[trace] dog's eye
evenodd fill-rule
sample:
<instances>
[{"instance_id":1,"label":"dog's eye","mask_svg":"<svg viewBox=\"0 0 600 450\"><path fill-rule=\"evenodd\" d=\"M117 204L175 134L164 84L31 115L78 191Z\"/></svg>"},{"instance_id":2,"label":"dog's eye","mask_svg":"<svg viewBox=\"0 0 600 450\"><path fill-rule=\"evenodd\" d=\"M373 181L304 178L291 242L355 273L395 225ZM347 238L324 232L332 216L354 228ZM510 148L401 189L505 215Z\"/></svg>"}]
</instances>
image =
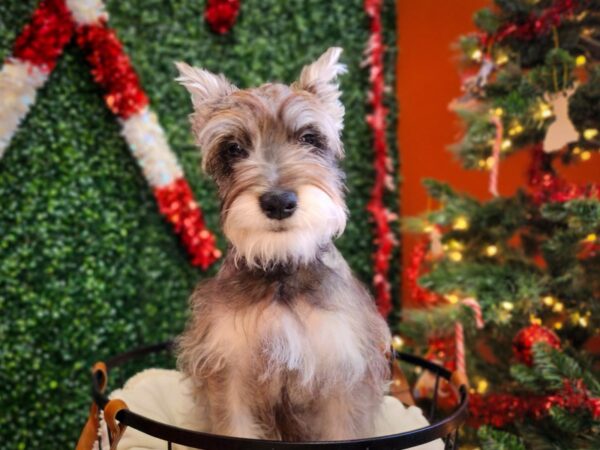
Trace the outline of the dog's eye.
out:
<instances>
[{"instance_id":1,"label":"dog's eye","mask_svg":"<svg viewBox=\"0 0 600 450\"><path fill-rule=\"evenodd\" d=\"M320 136L314 133L305 133L298 139L301 143L305 144L321 149L323 148L323 144L322 140Z\"/></svg>"},{"instance_id":2,"label":"dog's eye","mask_svg":"<svg viewBox=\"0 0 600 450\"><path fill-rule=\"evenodd\" d=\"M225 147L225 152L228 158L233 160L234 159L240 159L244 158L248 156L248 152L238 144L236 143L228 143Z\"/></svg>"}]
</instances>

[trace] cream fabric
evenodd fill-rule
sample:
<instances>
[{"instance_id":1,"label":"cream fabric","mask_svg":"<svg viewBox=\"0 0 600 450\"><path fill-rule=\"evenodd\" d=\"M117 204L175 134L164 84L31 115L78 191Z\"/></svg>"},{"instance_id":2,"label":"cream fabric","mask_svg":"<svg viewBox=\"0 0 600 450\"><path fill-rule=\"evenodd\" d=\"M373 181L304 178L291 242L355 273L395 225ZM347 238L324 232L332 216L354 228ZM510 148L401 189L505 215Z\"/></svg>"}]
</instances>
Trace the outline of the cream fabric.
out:
<instances>
[{"instance_id":1,"label":"cream fabric","mask_svg":"<svg viewBox=\"0 0 600 450\"><path fill-rule=\"evenodd\" d=\"M183 428L199 431L207 430L207 408L195 405L192 401L191 385L179 371L160 369L149 369L137 374L128 381L123 388L111 393L110 398L119 398L126 402L131 410L148 418ZM376 436L398 433L424 427L428 424L420 409L414 406L406 407L398 400L386 395L380 413L376 419ZM166 443L133 429L128 428L118 446L118 450L162 450L166 449ZM443 450L443 444L441 440L412 448L420 450ZM188 450L189 448L173 444L173 450Z\"/></svg>"}]
</instances>

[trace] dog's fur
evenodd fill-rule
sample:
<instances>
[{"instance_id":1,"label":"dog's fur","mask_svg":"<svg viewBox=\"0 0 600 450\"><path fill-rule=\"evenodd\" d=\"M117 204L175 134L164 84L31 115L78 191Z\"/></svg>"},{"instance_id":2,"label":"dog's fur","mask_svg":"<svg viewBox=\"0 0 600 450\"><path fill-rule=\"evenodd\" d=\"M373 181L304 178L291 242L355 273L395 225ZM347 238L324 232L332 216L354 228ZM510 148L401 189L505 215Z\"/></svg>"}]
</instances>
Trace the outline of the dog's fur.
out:
<instances>
[{"instance_id":1,"label":"dog's fur","mask_svg":"<svg viewBox=\"0 0 600 450\"><path fill-rule=\"evenodd\" d=\"M203 168L216 181L221 202L221 222L231 247L216 277L200 284L191 297L192 315L186 330L178 341L178 365L196 383L198 395L208 395L213 432L232 436L300 441L349 439L369 436L373 429L373 418L382 400L388 374L388 364L384 354L389 341L389 331L369 295L353 275L331 240L345 229L346 213L343 191L343 175L337 164L344 154L340 138L344 111L335 79L345 68L337 62L341 49L331 48L312 64L304 68L297 82L290 85L266 84L254 89L239 90L222 76L178 62L179 82L189 90L193 103L192 128L203 157ZM259 196L274 188L296 192L299 205L291 217L280 220L269 219L259 205Z\"/></svg>"}]
</instances>

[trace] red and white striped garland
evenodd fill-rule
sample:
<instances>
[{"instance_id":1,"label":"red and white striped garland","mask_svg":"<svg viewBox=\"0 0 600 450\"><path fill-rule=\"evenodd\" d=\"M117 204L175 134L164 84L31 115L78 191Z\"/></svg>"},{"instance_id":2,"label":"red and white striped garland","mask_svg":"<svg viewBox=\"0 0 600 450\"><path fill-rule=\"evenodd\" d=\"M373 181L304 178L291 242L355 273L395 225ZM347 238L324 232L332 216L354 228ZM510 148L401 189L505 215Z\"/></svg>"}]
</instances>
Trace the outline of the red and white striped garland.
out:
<instances>
[{"instance_id":1,"label":"red and white striped garland","mask_svg":"<svg viewBox=\"0 0 600 450\"><path fill-rule=\"evenodd\" d=\"M373 131L375 160L375 180L370 200L366 208L371 214L375 223L376 232L375 243L377 247L374 256L374 276L373 281L378 309L383 316L387 317L392 308L390 286L388 275L393 247L397 244L389 222L397 218L384 204L384 193L386 189L393 190L392 163L387 151L386 138L386 117L388 110L383 106L385 84L384 79L383 61L384 51L381 17L382 0L364 0L364 6L365 10L370 19L371 33L366 51L366 62L369 66L370 89L367 97L373 112L366 117L367 122Z\"/></svg>"},{"instance_id":2,"label":"red and white striped garland","mask_svg":"<svg viewBox=\"0 0 600 450\"><path fill-rule=\"evenodd\" d=\"M110 110L117 116L122 127L122 133L145 178L153 190L160 211L172 225L190 255L192 264L206 268L222 255L216 247L214 235L206 229L200 208L194 199L192 192L175 155L170 148L163 130L148 104L148 99L139 82L131 63L114 31L107 26L108 17L102 0L43 0L35 12L32 19L16 40L12 57L8 58L0 72L0 96L3 100L0 104L0 159L9 144L21 121L27 114L31 105L35 102L36 92L46 81L64 47L74 35L79 46L85 51L86 57L91 66L94 79L103 89L105 102Z\"/></svg>"}]
</instances>

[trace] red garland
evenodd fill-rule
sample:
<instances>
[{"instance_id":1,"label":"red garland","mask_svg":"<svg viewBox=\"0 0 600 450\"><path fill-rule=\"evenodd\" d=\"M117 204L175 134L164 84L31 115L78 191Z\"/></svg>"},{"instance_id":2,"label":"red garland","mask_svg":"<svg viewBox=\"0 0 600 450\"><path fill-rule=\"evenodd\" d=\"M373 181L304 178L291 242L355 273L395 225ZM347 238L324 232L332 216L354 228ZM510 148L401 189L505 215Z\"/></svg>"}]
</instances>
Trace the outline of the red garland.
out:
<instances>
[{"instance_id":1,"label":"red garland","mask_svg":"<svg viewBox=\"0 0 600 450\"><path fill-rule=\"evenodd\" d=\"M424 273L422 268L426 258L429 244L427 240L424 240L414 246L411 252L410 260L407 268L406 269L407 283L410 294L410 300L415 302L423 306L433 306L439 302L442 298L439 294L424 288L418 284L418 280Z\"/></svg>"},{"instance_id":2,"label":"red garland","mask_svg":"<svg viewBox=\"0 0 600 450\"><path fill-rule=\"evenodd\" d=\"M370 201L367 206L367 211L371 213L376 226L376 236L374 240L377 247L374 256L374 285L379 312L386 318L392 309L389 281L388 283L387 276L390 266L390 260L395 242L390 225L390 217L383 201L384 192L389 182L390 163L387 153L385 132L386 126L385 120L388 110L383 106L384 92L384 77L383 64L384 48L382 36L381 9L382 0L365 0L364 5L366 13L371 19L371 33L367 51L367 59L371 67L370 74L370 90L368 94L368 100L373 112L367 116L366 121L373 131L374 136L375 172L375 179Z\"/></svg>"},{"instance_id":3,"label":"red garland","mask_svg":"<svg viewBox=\"0 0 600 450\"><path fill-rule=\"evenodd\" d=\"M218 34L225 34L232 28L236 21L240 7L240 0L208 0L206 6L204 14L205 19L212 31Z\"/></svg>"},{"instance_id":4,"label":"red garland","mask_svg":"<svg viewBox=\"0 0 600 450\"><path fill-rule=\"evenodd\" d=\"M541 145L537 145L532 148L532 159L529 171L529 184L533 200L538 205L549 202L565 202L576 199L582 199L591 198L600 199L600 183L592 183L583 186L575 183L569 182L559 177L554 171L551 166L551 160L552 156L544 153Z\"/></svg>"},{"instance_id":5,"label":"red garland","mask_svg":"<svg viewBox=\"0 0 600 450\"><path fill-rule=\"evenodd\" d=\"M100 25L92 25L80 26L77 30L77 43L86 53L86 59L91 64L94 80L105 90L104 99L109 109L115 114L124 119L138 112L148 104L148 99L141 87L137 75L124 51L121 43L113 30L109 28L104 23Z\"/></svg>"},{"instance_id":6,"label":"red garland","mask_svg":"<svg viewBox=\"0 0 600 450\"><path fill-rule=\"evenodd\" d=\"M179 235L186 249L192 258L192 264L205 269L221 256L221 252L215 247L215 237L206 229L201 210L195 201L189 185L185 179L179 179L169 185L155 189L154 194L161 212L172 225L175 233Z\"/></svg>"},{"instance_id":7,"label":"red garland","mask_svg":"<svg viewBox=\"0 0 600 450\"><path fill-rule=\"evenodd\" d=\"M469 395L469 424L477 428L483 425L490 425L500 428L518 421L522 421L526 418L532 418L538 420L546 416L552 407L560 407L572 413L578 410L587 409L595 420L600 419L600 398L592 397L582 380L571 381L566 379L563 382L563 388L553 394L545 395L536 395L518 396L510 394L496 393L486 395L474 394Z\"/></svg>"},{"instance_id":8,"label":"red garland","mask_svg":"<svg viewBox=\"0 0 600 450\"><path fill-rule=\"evenodd\" d=\"M62 52L64 47L70 40L73 34L75 26L70 13L63 0L43 0L35 11L31 20L24 28L16 40L13 49L13 56L19 59L30 63L49 73L55 66L58 58Z\"/></svg>"},{"instance_id":9,"label":"red garland","mask_svg":"<svg viewBox=\"0 0 600 450\"><path fill-rule=\"evenodd\" d=\"M538 16L531 13L529 17L522 23L518 24L512 23L506 24L501 27L493 34L484 34L480 36L482 46L486 47L490 41L494 41L499 42L509 37L513 37L523 40L530 40L549 32L552 28L560 24L563 15L572 13L575 8L578 4L578 0L556 0L552 6L545 10Z\"/></svg>"}]
</instances>

